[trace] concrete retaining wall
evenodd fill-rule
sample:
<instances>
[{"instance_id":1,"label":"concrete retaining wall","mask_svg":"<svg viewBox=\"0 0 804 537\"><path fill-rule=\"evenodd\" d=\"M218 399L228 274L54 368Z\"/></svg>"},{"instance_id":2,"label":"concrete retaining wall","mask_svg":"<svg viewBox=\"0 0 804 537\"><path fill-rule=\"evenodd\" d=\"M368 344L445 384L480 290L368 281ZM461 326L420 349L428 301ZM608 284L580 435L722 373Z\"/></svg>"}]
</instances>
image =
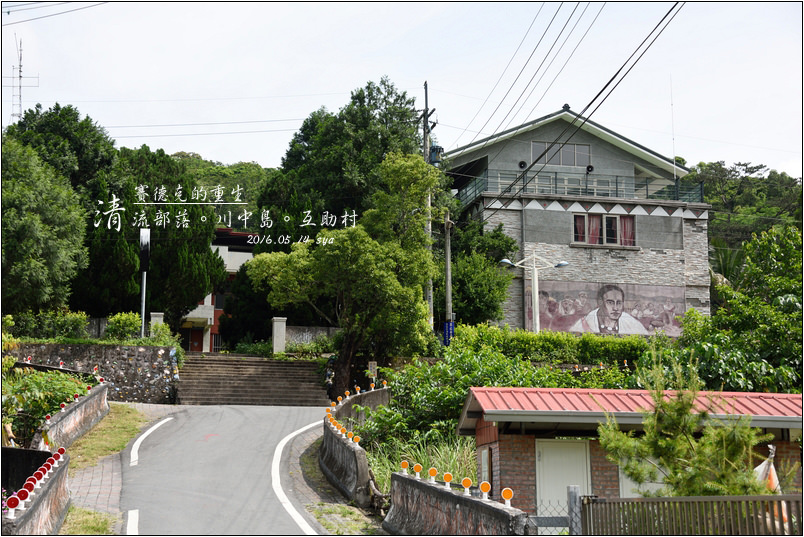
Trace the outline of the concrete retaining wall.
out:
<instances>
[{"instance_id":1,"label":"concrete retaining wall","mask_svg":"<svg viewBox=\"0 0 804 537\"><path fill-rule=\"evenodd\" d=\"M360 507L367 507L371 501L371 494L369 486L369 467L364 449L350 439L343 437L330 426L329 422L325 419L323 426L323 438L321 447L319 451L319 464L325 476L346 498L353 501ZM350 396L337 406L332 413L336 420L342 422L349 418L361 419L358 415L351 406L357 404L375 409L380 405L387 405L390 401L390 391L387 387L379 390L373 390Z\"/></svg>"},{"instance_id":2,"label":"concrete retaining wall","mask_svg":"<svg viewBox=\"0 0 804 537\"><path fill-rule=\"evenodd\" d=\"M58 534L70 505L70 498L67 482L69 455L65 454L60 463L43 482L31 500L27 501L25 510L15 510L15 519L10 519L5 515L2 520L2 535L53 535ZM26 450L3 447L3 473L6 473L6 465L15 466L18 474L20 464L23 459L33 464L27 475L32 475L41 464L50 456L49 452ZM4 481L4 487L10 492L18 490L24 483L27 476L21 478L22 482L18 484Z\"/></svg>"},{"instance_id":3,"label":"concrete retaining wall","mask_svg":"<svg viewBox=\"0 0 804 537\"><path fill-rule=\"evenodd\" d=\"M455 492L446 488L443 483L432 483L409 475L394 473L391 480L391 507L382 525L385 530L394 535L526 535L527 514L520 510L494 501L463 495L463 491Z\"/></svg>"},{"instance_id":4,"label":"concrete retaining wall","mask_svg":"<svg viewBox=\"0 0 804 537\"><path fill-rule=\"evenodd\" d=\"M89 393L66 406L64 412L53 409L50 424L44 424L40 430L35 434L32 443L31 449L46 450L45 437L49 439L50 449L56 449L60 447L66 448L72 445L74 441L81 437L99 422L108 414L110 407L107 399L108 385L103 384L93 387Z\"/></svg>"},{"instance_id":5,"label":"concrete retaining wall","mask_svg":"<svg viewBox=\"0 0 804 537\"><path fill-rule=\"evenodd\" d=\"M178 366L174 349L170 347L87 344L64 345L60 344L41 344L25 343L8 352L21 361L27 356L31 356L31 363L57 367L64 361L64 367L84 373L96 374L106 380L109 386L108 400L115 401L167 404L175 403L175 383L178 379Z\"/></svg>"}]
</instances>

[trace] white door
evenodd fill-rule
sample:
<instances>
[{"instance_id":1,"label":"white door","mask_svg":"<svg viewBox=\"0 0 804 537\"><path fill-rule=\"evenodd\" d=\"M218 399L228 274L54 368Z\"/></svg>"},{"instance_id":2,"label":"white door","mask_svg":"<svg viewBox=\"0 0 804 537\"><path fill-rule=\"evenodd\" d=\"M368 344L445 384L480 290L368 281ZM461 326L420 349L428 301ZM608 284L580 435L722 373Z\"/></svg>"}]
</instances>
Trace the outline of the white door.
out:
<instances>
[{"instance_id":1,"label":"white door","mask_svg":"<svg viewBox=\"0 0 804 537\"><path fill-rule=\"evenodd\" d=\"M591 493L589 445L587 440L573 440L540 439L536 441L536 492L537 516L567 516L567 486L572 485L580 486L580 495L587 495ZM539 534L560 534L561 528L539 528Z\"/></svg>"}]
</instances>

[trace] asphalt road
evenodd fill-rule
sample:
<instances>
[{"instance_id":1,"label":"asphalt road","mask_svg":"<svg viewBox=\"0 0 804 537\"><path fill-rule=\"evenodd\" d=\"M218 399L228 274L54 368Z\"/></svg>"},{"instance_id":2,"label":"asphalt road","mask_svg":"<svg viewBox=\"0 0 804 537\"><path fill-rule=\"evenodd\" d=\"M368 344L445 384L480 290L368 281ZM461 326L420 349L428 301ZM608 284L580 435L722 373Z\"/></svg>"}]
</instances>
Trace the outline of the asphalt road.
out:
<instances>
[{"instance_id":1,"label":"asphalt road","mask_svg":"<svg viewBox=\"0 0 804 537\"><path fill-rule=\"evenodd\" d=\"M271 468L276 446L288 435L311 423L323 420L324 409L317 407L205 406L192 406L177 412L156 428L148 431L140 443L133 443L123 455L121 510L127 514L127 528L131 524L140 535L300 535L305 533L283 506L272 486ZM283 457L280 468L288 468ZM132 456L137 465L131 466Z\"/></svg>"}]
</instances>

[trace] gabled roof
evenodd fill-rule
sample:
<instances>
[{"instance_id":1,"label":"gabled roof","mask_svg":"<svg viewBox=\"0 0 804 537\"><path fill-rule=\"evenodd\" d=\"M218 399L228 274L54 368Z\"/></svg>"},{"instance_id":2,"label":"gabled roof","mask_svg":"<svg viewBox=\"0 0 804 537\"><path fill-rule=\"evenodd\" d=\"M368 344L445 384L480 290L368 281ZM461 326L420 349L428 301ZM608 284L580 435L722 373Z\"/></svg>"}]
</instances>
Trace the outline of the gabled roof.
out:
<instances>
[{"instance_id":1,"label":"gabled roof","mask_svg":"<svg viewBox=\"0 0 804 537\"><path fill-rule=\"evenodd\" d=\"M649 390L639 390L544 388L478 387L472 387L465 402L458 425L459 434L473 434L477 420L481 417L488 422L528 423L544 429L590 429L606 421L606 413L614 416L620 425L641 425L643 417L641 411L654 408ZM719 419L744 415L751 416L751 425L756 427L775 428L802 428L802 394L723 392L699 392L696 401L698 410L707 410L712 418ZM669 397L675 392L667 391L665 396Z\"/></svg>"},{"instance_id":2,"label":"gabled roof","mask_svg":"<svg viewBox=\"0 0 804 537\"><path fill-rule=\"evenodd\" d=\"M471 143L451 151L445 156L453 159L459 156L476 151L486 146L506 140L515 136L541 127L551 122L561 119L571 123L574 121L572 129L568 131L567 136L583 123L582 130L648 162L657 167L671 173L675 172L678 177L682 177L689 173L689 169L674 163L673 159L664 156L572 111L566 106L561 110L491 136ZM564 136L560 142L567 141Z\"/></svg>"}]
</instances>

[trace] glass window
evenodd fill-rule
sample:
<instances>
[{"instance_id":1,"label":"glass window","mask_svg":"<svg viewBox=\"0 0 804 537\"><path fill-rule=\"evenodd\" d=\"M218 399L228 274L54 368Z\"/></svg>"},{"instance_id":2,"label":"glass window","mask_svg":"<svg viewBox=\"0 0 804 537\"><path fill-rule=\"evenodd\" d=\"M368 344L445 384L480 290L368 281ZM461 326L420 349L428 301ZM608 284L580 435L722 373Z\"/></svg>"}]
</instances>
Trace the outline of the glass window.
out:
<instances>
[{"instance_id":1,"label":"glass window","mask_svg":"<svg viewBox=\"0 0 804 537\"><path fill-rule=\"evenodd\" d=\"M583 144L577 144L576 147L576 166L585 167L589 165L591 161L590 154L590 146Z\"/></svg>"},{"instance_id":2,"label":"glass window","mask_svg":"<svg viewBox=\"0 0 804 537\"><path fill-rule=\"evenodd\" d=\"M575 166L575 144L565 144L561 149L561 164L565 166Z\"/></svg>"},{"instance_id":3,"label":"glass window","mask_svg":"<svg viewBox=\"0 0 804 537\"><path fill-rule=\"evenodd\" d=\"M635 220L633 216L627 216L591 214L574 214L573 219L573 243L598 244L629 246L635 246Z\"/></svg>"},{"instance_id":4,"label":"glass window","mask_svg":"<svg viewBox=\"0 0 804 537\"><path fill-rule=\"evenodd\" d=\"M532 142L532 156L531 160L536 160L537 163L542 164L546 164L546 159L543 153L545 150L546 146L545 142Z\"/></svg>"},{"instance_id":5,"label":"glass window","mask_svg":"<svg viewBox=\"0 0 804 537\"><path fill-rule=\"evenodd\" d=\"M560 155L559 151L560 147L557 143L550 148L548 150L547 154L547 158L548 164L553 165L561 165L560 159Z\"/></svg>"},{"instance_id":6,"label":"glass window","mask_svg":"<svg viewBox=\"0 0 804 537\"><path fill-rule=\"evenodd\" d=\"M585 227L586 229L586 220L585 215L574 215L574 234L573 238L574 242L586 242Z\"/></svg>"},{"instance_id":7,"label":"glass window","mask_svg":"<svg viewBox=\"0 0 804 537\"><path fill-rule=\"evenodd\" d=\"M617 216L607 216L605 219L605 240L606 244L618 244L617 221Z\"/></svg>"}]
</instances>

